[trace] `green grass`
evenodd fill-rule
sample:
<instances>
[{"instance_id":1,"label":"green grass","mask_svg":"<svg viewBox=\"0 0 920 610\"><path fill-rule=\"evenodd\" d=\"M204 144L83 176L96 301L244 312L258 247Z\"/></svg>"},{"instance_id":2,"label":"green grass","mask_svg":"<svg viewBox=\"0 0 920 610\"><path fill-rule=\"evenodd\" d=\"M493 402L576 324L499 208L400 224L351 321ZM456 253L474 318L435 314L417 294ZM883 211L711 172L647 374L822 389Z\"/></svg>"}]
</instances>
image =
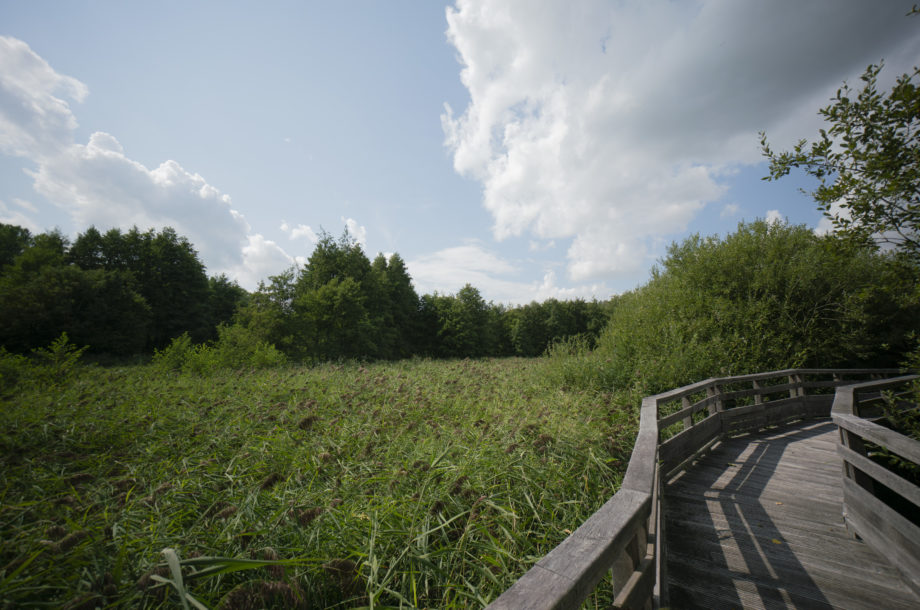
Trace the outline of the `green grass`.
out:
<instances>
[{"instance_id":1,"label":"green grass","mask_svg":"<svg viewBox=\"0 0 920 610\"><path fill-rule=\"evenodd\" d=\"M163 373L150 366L78 369L70 379L23 375L0 399L0 606L99 607L133 606L282 607L476 607L493 599L604 502L617 489L632 446L638 410L599 392L562 391L552 383L549 359L470 360L288 367L257 372L228 371L204 377Z\"/></svg>"}]
</instances>

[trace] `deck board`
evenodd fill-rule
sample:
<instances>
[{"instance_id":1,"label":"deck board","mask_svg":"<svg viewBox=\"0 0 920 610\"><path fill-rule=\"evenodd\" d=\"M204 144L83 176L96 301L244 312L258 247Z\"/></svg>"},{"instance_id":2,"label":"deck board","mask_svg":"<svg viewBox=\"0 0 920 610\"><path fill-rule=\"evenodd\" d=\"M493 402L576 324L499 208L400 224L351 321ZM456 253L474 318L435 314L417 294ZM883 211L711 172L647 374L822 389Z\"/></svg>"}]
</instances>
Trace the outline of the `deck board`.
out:
<instances>
[{"instance_id":1,"label":"deck board","mask_svg":"<svg viewBox=\"0 0 920 610\"><path fill-rule=\"evenodd\" d=\"M829 420L812 420L769 431L725 440L669 482L665 491L665 505L670 603L673 608L839 608L843 609L920 608L920 601L900 579L896 570L875 552L847 532L842 517L841 462L835 451L838 430Z\"/></svg>"}]
</instances>

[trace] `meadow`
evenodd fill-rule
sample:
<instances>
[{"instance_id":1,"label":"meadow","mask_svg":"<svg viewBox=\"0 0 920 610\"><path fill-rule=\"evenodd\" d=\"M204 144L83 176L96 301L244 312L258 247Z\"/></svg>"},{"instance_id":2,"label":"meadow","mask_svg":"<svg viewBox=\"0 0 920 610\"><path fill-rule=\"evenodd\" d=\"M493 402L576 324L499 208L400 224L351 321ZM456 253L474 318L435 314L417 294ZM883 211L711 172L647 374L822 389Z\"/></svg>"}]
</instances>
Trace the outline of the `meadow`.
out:
<instances>
[{"instance_id":1,"label":"meadow","mask_svg":"<svg viewBox=\"0 0 920 610\"><path fill-rule=\"evenodd\" d=\"M204 375L165 372L150 365L111 367L80 366L58 371L33 367L3 389L0 406L0 606L5 607L332 607L478 607L493 599L593 512L617 489L631 451L638 405L599 391L563 389L551 358L411 361L288 366L256 371L223 370Z\"/></svg>"}]
</instances>

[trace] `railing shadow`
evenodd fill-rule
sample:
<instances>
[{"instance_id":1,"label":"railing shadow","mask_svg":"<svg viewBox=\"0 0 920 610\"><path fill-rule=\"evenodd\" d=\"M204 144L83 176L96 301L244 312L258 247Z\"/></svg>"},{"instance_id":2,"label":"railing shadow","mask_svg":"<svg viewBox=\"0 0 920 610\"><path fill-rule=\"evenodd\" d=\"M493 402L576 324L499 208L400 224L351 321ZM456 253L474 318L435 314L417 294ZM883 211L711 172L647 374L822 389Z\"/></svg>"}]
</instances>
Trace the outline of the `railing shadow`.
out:
<instances>
[{"instance_id":1,"label":"railing shadow","mask_svg":"<svg viewBox=\"0 0 920 610\"><path fill-rule=\"evenodd\" d=\"M666 490L667 526L669 550L670 600L673 608L746 607L758 604L765 608L819 608L832 606L790 547L767 508L776 509L783 502L762 497L789 445L835 430L834 423L809 421L770 432L763 432L724 441L695 466L676 478ZM807 490L803 489L801 496L792 502L807 501Z\"/></svg>"}]
</instances>

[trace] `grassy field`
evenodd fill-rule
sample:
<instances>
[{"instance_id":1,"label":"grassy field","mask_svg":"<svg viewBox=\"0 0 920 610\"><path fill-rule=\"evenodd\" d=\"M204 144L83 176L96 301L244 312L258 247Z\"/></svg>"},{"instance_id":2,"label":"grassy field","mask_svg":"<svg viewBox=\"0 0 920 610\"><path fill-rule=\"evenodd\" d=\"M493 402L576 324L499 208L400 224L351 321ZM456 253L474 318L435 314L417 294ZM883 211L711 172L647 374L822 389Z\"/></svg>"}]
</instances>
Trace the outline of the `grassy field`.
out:
<instances>
[{"instance_id":1,"label":"grassy field","mask_svg":"<svg viewBox=\"0 0 920 610\"><path fill-rule=\"evenodd\" d=\"M286 607L476 607L494 598L597 508L616 490L630 453L637 416L636 406L620 406L610 395L560 390L550 379L549 359L505 359L476 361L429 361L289 367L258 372L227 372L205 377L162 373L149 366L78 369L73 376L26 377L3 392L0 415L0 606L103 607L127 606Z\"/></svg>"}]
</instances>

